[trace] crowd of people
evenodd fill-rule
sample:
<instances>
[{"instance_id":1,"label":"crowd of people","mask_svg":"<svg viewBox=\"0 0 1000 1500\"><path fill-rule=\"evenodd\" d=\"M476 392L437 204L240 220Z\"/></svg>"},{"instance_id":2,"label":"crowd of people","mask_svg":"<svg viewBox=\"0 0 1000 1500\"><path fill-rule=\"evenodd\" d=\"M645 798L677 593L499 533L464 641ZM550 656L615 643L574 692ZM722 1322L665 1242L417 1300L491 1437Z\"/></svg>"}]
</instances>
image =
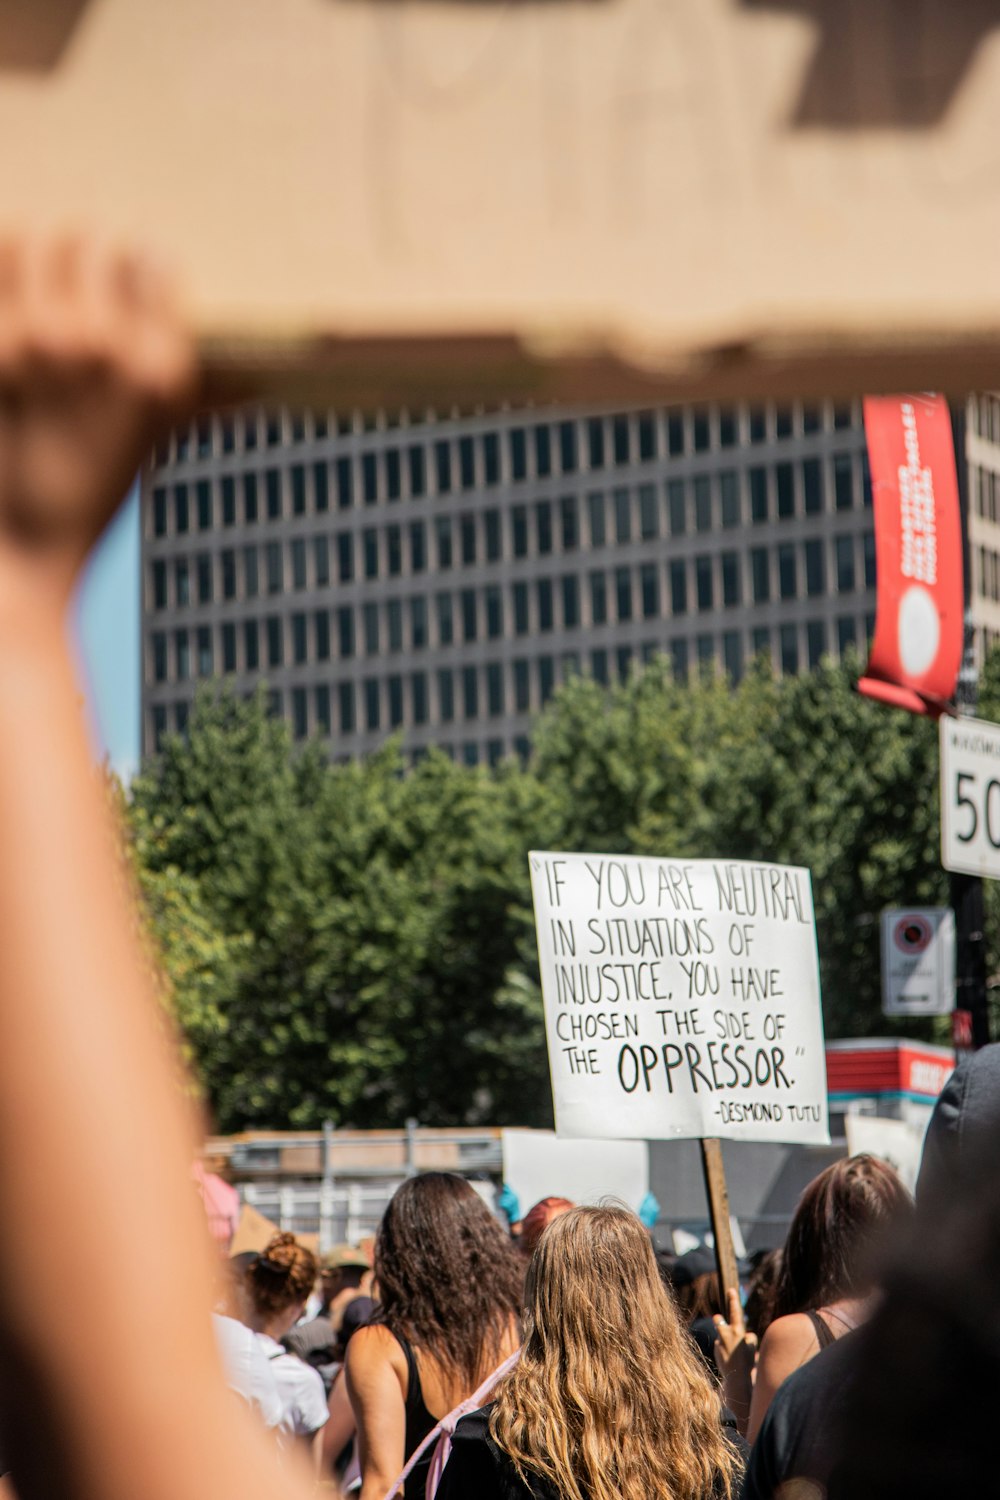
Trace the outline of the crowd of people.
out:
<instances>
[{"instance_id":1,"label":"crowd of people","mask_svg":"<svg viewBox=\"0 0 1000 1500\"><path fill-rule=\"evenodd\" d=\"M372 1264L353 1246L323 1264L289 1233L226 1266L213 1257L189 1174L197 1132L109 821L107 793L93 774L64 627L67 600L87 554L162 426L187 409L196 388L194 355L169 282L151 259L65 237L38 245L0 241L0 818L0 1207L0 1450L5 1488L22 1500L301 1500L321 1483L382 1500L401 1489L406 1500L764 1500L802 1479L833 1500L921 1500L989 1491L993 1482L991 1403L1000 1373L1000 1183L994 1150L1000 1110L1000 1047L985 1047L955 1072L934 1109L914 1207L889 1167L866 1156L835 1163L806 1189L780 1253L762 1256L746 1290L713 1286L709 1261L657 1260L649 1233L628 1209L548 1200L526 1215L517 1241L459 1176L419 1175L399 1188L377 1232ZM77 1296L65 1300L68 1221Z\"/></svg>"},{"instance_id":2,"label":"crowd of people","mask_svg":"<svg viewBox=\"0 0 1000 1500\"><path fill-rule=\"evenodd\" d=\"M834 1161L803 1191L783 1245L758 1252L742 1265L741 1285L722 1296L713 1251L705 1244L678 1256L659 1250L636 1214L619 1205L575 1206L566 1198L546 1197L511 1227L459 1176L434 1172L408 1179L393 1196L378 1230L371 1266L367 1251L342 1245L325 1258L318 1282L319 1311L302 1317L319 1267L290 1234L278 1234L260 1254L232 1263L246 1322L274 1371L281 1411L276 1420L255 1400L261 1419L313 1447L316 1475L335 1491L369 1500L566 1500L766 1500L795 1478L833 1487L845 1446L843 1425L857 1387L862 1330L884 1305L883 1275L912 1227L914 1204L892 1166L868 1154ZM945 1180L958 1174L976 1136L975 1119L1000 1106L1000 1046L962 1065L942 1095L928 1137L919 1197L941 1204ZM317 1440L325 1423L337 1434L331 1443Z\"/></svg>"}]
</instances>

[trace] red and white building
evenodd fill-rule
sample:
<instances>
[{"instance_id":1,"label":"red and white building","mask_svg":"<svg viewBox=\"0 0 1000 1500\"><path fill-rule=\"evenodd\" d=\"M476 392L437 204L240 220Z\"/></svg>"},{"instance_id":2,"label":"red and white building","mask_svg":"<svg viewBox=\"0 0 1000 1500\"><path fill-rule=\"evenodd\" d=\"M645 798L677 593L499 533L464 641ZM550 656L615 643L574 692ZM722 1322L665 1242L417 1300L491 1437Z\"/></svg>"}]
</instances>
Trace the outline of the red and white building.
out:
<instances>
[{"instance_id":1,"label":"red and white building","mask_svg":"<svg viewBox=\"0 0 1000 1500\"><path fill-rule=\"evenodd\" d=\"M936 1099L955 1066L955 1052L950 1048L898 1038L869 1038L827 1042L826 1054L831 1137L835 1139L844 1135L844 1118L848 1115L872 1116L900 1120L920 1128L925 1127Z\"/></svg>"}]
</instances>

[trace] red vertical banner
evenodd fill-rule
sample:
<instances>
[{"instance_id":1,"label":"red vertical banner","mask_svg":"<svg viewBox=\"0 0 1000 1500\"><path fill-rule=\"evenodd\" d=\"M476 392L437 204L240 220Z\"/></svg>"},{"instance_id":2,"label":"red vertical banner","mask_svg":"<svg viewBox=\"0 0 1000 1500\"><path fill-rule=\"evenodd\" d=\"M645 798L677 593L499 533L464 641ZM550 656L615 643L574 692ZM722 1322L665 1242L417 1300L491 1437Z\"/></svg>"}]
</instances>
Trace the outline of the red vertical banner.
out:
<instances>
[{"instance_id":1,"label":"red vertical banner","mask_svg":"<svg viewBox=\"0 0 1000 1500\"><path fill-rule=\"evenodd\" d=\"M946 399L931 394L864 399L864 420L872 481L877 573L876 625L867 671L857 686L862 693L913 712L937 716L952 701L963 651L964 595L961 518L951 422Z\"/></svg>"}]
</instances>

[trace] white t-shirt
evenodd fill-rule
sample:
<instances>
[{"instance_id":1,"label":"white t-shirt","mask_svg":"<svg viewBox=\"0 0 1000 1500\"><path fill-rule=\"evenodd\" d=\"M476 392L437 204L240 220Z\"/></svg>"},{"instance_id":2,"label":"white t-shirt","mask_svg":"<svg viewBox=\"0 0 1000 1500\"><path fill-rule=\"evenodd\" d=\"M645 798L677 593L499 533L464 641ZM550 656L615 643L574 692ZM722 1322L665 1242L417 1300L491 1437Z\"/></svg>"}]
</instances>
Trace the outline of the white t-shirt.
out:
<instances>
[{"instance_id":1,"label":"white t-shirt","mask_svg":"<svg viewBox=\"0 0 1000 1500\"><path fill-rule=\"evenodd\" d=\"M216 1339L228 1385L239 1394L257 1411L268 1428L275 1428L281 1424L283 1415L283 1401L275 1373L255 1334L241 1322L220 1314L213 1314L213 1323Z\"/></svg>"},{"instance_id":2,"label":"white t-shirt","mask_svg":"<svg viewBox=\"0 0 1000 1500\"><path fill-rule=\"evenodd\" d=\"M316 1370L285 1350L282 1345L264 1333L257 1333L255 1337L269 1364L277 1384L282 1406L280 1425L282 1431L295 1436L311 1436L325 1424L329 1416L328 1403L322 1379Z\"/></svg>"}]
</instances>

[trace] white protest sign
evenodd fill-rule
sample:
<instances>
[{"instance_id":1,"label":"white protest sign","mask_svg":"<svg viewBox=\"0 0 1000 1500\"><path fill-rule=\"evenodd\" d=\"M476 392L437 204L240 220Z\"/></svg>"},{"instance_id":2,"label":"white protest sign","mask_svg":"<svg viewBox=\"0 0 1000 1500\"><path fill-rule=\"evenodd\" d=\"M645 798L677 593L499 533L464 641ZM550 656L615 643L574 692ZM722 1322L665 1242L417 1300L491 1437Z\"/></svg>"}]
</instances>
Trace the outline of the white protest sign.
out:
<instances>
[{"instance_id":1,"label":"white protest sign","mask_svg":"<svg viewBox=\"0 0 1000 1500\"><path fill-rule=\"evenodd\" d=\"M844 1118L848 1153L852 1155L865 1153L878 1157L892 1166L910 1192L914 1193L921 1160L926 1122L920 1125L907 1121L871 1116L848 1115Z\"/></svg>"},{"instance_id":2,"label":"white protest sign","mask_svg":"<svg viewBox=\"0 0 1000 1500\"><path fill-rule=\"evenodd\" d=\"M501 1131L504 1180L519 1197L522 1216L536 1203L548 1196L564 1197L575 1203L596 1203L608 1197L618 1198L637 1211L649 1190L649 1150L646 1141L621 1140L561 1139L549 1130L505 1129Z\"/></svg>"},{"instance_id":3,"label":"white protest sign","mask_svg":"<svg viewBox=\"0 0 1000 1500\"><path fill-rule=\"evenodd\" d=\"M667 859L533 852L530 861L557 1132L565 1136L656 1139L710 1137L760 1141L823 1143L829 1141L824 1043L810 874L805 869L750 862Z\"/></svg>"}]
</instances>

